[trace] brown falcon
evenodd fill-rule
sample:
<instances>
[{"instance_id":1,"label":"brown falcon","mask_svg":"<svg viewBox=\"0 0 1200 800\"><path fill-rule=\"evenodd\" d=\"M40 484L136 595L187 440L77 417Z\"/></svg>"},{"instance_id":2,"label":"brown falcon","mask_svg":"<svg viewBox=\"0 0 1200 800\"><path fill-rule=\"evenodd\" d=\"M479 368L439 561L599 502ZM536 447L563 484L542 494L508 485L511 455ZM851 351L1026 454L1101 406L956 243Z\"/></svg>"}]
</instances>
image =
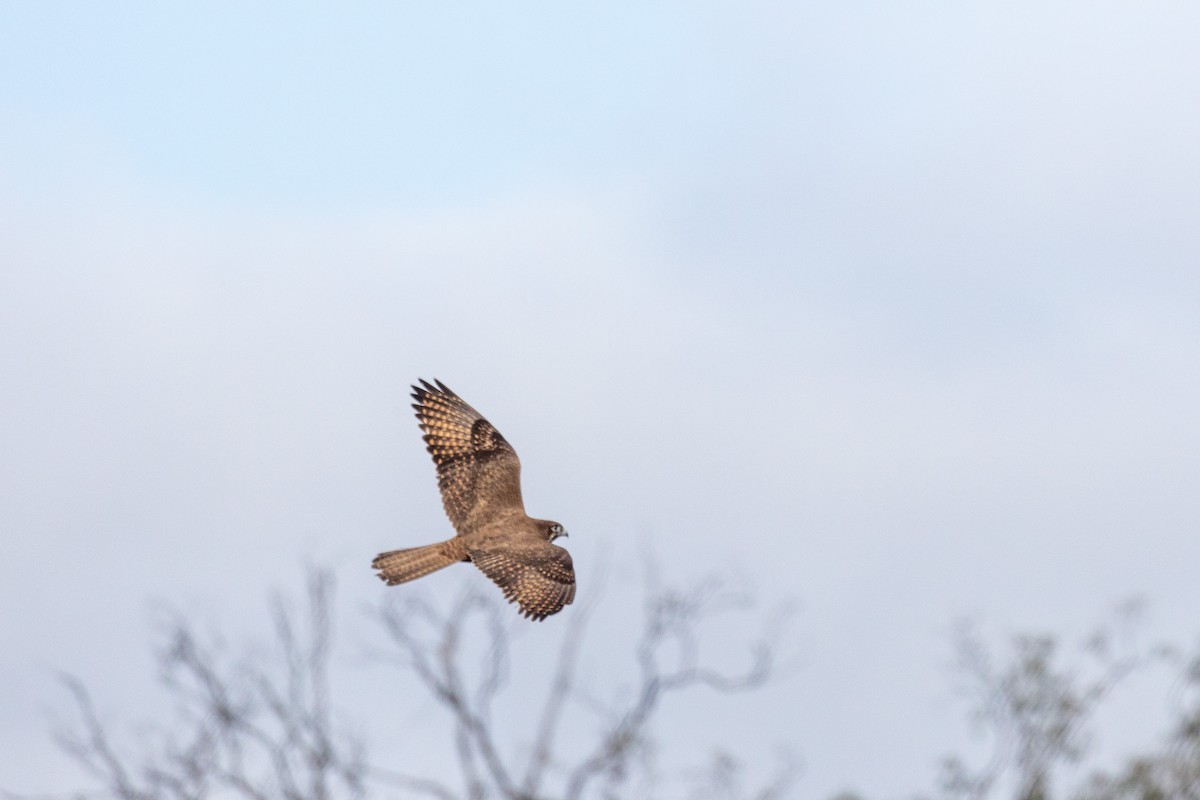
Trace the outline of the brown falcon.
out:
<instances>
[{"instance_id":1,"label":"brown falcon","mask_svg":"<svg viewBox=\"0 0 1200 800\"><path fill-rule=\"evenodd\" d=\"M381 553L371 563L389 586L416 579L459 561L472 562L502 589L508 601L517 603L523 616L540 621L573 601L576 587L572 560L568 552L552 542L567 533L558 522L530 518L525 512L520 487L520 461L508 441L479 413L438 380L434 386L421 379L421 386L413 386L414 407L427 449L434 459L445 512L458 535L442 543Z\"/></svg>"}]
</instances>

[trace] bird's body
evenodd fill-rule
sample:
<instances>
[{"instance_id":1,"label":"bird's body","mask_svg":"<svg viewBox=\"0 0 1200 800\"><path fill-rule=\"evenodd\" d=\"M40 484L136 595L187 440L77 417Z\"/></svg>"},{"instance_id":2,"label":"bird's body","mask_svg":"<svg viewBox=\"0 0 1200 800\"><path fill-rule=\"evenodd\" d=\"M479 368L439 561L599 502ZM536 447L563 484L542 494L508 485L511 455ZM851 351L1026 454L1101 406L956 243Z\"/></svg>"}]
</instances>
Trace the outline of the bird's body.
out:
<instances>
[{"instance_id":1,"label":"bird's body","mask_svg":"<svg viewBox=\"0 0 1200 800\"><path fill-rule=\"evenodd\" d=\"M559 523L526 516L520 489L520 462L513 448L489 422L438 380L434 386L422 380L420 386L413 386L414 407L428 450L434 459L445 511L457 533L454 538L430 545L381 553L372 563L382 580L391 585L413 580L462 560L473 562L502 589L509 600L517 603L525 616L539 620L557 612L574 600L575 578L570 554L552 541L567 534Z\"/></svg>"}]
</instances>

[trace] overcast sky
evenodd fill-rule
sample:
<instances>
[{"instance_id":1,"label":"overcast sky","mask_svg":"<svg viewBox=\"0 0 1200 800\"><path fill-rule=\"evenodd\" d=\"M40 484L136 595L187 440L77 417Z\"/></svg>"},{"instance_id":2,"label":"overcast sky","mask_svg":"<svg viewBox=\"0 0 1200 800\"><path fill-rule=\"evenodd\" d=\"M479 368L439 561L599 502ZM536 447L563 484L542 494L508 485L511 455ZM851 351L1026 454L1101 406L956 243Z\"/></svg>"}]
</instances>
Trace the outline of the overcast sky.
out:
<instances>
[{"instance_id":1,"label":"overcast sky","mask_svg":"<svg viewBox=\"0 0 1200 800\"><path fill-rule=\"evenodd\" d=\"M0 8L0 686L0 788L31 793L79 786L50 739L47 713L68 709L55 670L82 675L113 720L162 716L147 696L156 610L178 607L236 640L264 629L267 591L299 588L306 562L335 570L354 648L359 607L384 591L367 566L376 551L426 543L449 533L406 395L416 377L441 378L490 418L521 452L529 512L565 523L585 598L600 560L610 560L609 596L637 590L636 563L648 544L680 582L717 570L753 584L765 604L792 597L799 608L787 642L798 668L759 698L664 715L657 733L705 748L725 740L757 759L783 742L804 761L797 795L822 798L845 786L895 797L930 785L939 755L971 744L947 671L953 622L972 615L999 633L1040 628L1080 636L1126 596L1148 597L1147 636L1191 643L1200 635L1200 7L1193 2L1001 2L350 4L334 6L11 3ZM1170 709L1153 691L1109 718L1096 744L1107 754L1154 743ZM547 648L573 617L568 608L521 645ZM597 685L627 667L617 646L592 664ZM458 587L457 569L425 580L434 594ZM346 706L362 707L352 663L346 665Z\"/></svg>"}]
</instances>

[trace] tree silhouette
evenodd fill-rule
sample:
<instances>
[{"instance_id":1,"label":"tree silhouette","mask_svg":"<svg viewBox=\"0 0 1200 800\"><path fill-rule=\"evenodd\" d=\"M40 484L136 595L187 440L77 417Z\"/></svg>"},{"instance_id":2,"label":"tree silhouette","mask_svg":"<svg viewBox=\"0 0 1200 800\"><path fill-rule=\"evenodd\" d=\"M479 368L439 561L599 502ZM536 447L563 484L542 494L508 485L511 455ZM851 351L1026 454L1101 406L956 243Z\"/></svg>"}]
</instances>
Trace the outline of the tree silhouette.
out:
<instances>
[{"instance_id":1,"label":"tree silhouette","mask_svg":"<svg viewBox=\"0 0 1200 800\"><path fill-rule=\"evenodd\" d=\"M229 797L250 800L323 800L382 796L522 799L645 796L656 748L650 724L672 697L706 689L729 694L761 689L772 676L778 642L778 616L759 617L763 632L748 649L745 668L732 674L710 668L701 657L700 639L705 623L718 614L753 612L714 580L683 590L651 586L646 591L641 632L631 654L635 675L633 692L620 702L602 703L588 696L577 680L579 660L593 609L583 602L563 624L564 632L556 659L546 666L549 690L526 730L516 735L492 716L493 701L505 690L513 636L509 610L494 597L468 589L443 611L418 591L395 592L371 613L385 636L372 658L412 676L450 719L455 775L418 775L378 760L335 710L336 683L331 677L333 581L327 572L315 571L309 577L306 612L298 612L279 597L272 602L274 658L232 658L197 634L190 620L178 616L170 623L157 658L177 713L168 725L155 726L138 752L123 746L95 710L91 694L79 678L64 678L78 710L78 722L57 732L60 746L96 779L103 794L122 800L200 800ZM780 797L795 771L785 757L773 779L749 792L736 757L717 755L690 792L695 798ZM527 743L515 757L507 743L514 734ZM566 725L567 717L591 716L591 725ZM383 706L396 698L377 698Z\"/></svg>"},{"instance_id":2,"label":"tree silhouette","mask_svg":"<svg viewBox=\"0 0 1200 800\"><path fill-rule=\"evenodd\" d=\"M1080 654L1065 654L1061 641L1055 635L1023 633L1010 638L1009 652L998 659L971 625L961 624L956 636L957 670L973 721L989 735L994 749L986 765L971 771L959 757L949 757L942 763L941 794L954 800L981 800L995 795L998 788L1007 785L1018 800L1047 800L1052 794L1055 776L1062 767L1079 762L1088 747L1090 722L1096 710L1121 682L1150 659L1136 644L1135 634L1142 603L1130 600L1119 608L1113 620L1090 634Z\"/></svg>"}]
</instances>

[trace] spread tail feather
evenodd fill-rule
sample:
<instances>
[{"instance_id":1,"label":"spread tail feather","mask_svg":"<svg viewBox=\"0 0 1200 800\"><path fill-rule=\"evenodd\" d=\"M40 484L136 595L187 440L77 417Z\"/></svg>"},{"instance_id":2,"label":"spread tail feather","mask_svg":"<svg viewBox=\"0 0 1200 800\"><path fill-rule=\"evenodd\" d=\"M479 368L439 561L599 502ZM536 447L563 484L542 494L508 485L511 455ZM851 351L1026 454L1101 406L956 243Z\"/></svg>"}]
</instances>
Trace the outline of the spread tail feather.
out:
<instances>
[{"instance_id":1,"label":"spread tail feather","mask_svg":"<svg viewBox=\"0 0 1200 800\"><path fill-rule=\"evenodd\" d=\"M371 566L378 571L378 577L389 585L394 585L419 578L455 563L467 559L465 550L452 539L448 541L425 546L384 552L375 557Z\"/></svg>"}]
</instances>

